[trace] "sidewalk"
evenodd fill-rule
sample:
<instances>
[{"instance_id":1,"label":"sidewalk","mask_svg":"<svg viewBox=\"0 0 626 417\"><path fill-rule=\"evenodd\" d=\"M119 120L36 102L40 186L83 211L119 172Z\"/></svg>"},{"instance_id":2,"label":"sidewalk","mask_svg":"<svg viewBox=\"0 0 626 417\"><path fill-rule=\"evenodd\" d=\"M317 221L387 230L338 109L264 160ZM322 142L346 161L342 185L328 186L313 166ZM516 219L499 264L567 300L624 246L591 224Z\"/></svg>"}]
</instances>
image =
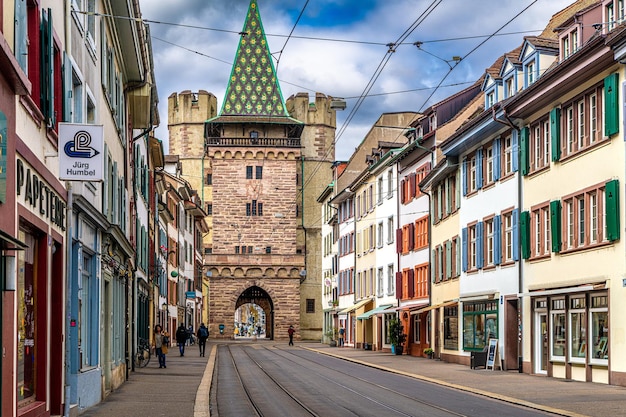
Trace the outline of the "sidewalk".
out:
<instances>
[{"instance_id":1,"label":"sidewalk","mask_svg":"<svg viewBox=\"0 0 626 417\"><path fill-rule=\"evenodd\" d=\"M128 380L117 390L111 393L104 401L80 414L81 417L156 417L160 416L177 417L209 417L209 395L215 355L213 343L207 343L205 357L200 357L197 345L187 346L184 357L179 356L178 347L174 346L170 348L166 360L167 369L159 369L158 359L153 355L149 364L144 368L137 368L135 372L131 372Z\"/></svg>"},{"instance_id":2,"label":"sidewalk","mask_svg":"<svg viewBox=\"0 0 626 417\"><path fill-rule=\"evenodd\" d=\"M481 395L535 408L565 416L579 417L584 416L601 417L626 415L626 388L602 384L579 382L555 378L495 370L473 369L467 366L430 359L405 355L399 356L386 353L356 349L349 347L339 348L317 343L307 343L303 342L295 345L311 350L394 372Z\"/></svg>"},{"instance_id":3,"label":"sidewalk","mask_svg":"<svg viewBox=\"0 0 626 417\"><path fill-rule=\"evenodd\" d=\"M621 416L626 414L626 388L601 384L577 382L567 380L495 370L471 369L467 366L423 358L350 348L339 348L312 342L296 342L296 348L302 348L420 379L485 396L531 407L564 416L577 417L587 416L594 417ZM217 344L232 343L261 343L270 346L287 346L287 341L254 340L239 340L235 341L220 340L207 342L206 357L199 357L196 346L188 347L186 357L179 357L176 348L171 349L167 359L167 369L158 369L158 361L153 357L149 365L132 372L128 381L101 403L82 413L80 417L101 417L124 416L151 417L162 416L191 417L209 417L209 397Z\"/></svg>"}]
</instances>

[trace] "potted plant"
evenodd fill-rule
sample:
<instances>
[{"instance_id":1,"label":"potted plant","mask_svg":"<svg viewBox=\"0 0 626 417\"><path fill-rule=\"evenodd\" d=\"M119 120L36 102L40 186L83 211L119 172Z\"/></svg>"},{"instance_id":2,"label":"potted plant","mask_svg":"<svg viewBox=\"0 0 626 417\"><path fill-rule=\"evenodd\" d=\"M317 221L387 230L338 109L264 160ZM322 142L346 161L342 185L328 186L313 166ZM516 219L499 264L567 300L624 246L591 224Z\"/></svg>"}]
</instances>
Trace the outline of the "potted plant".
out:
<instances>
[{"instance_id":1,"label":"potted plant","mask_svg":"<svg viewBox=\"0 0 626 417\"><path fill-rule=\"evenodd\" d=\"M429 348L424 349L423 353L427 355L429 359L432 359L434 354L434 350L432 348L428 347Z\"/></svg>"},{"instance_id":2,"label":"potted plant","mask_svg":"<svg viewBox=\"0 0 626 417\"><path fill-rule=\"evenodd\" d=\"M406 335L403 331L403 327L401 322L396 318L389 321L389 326L391 349L393 354L402 355L403 351L403 347L406 340Z\"/></svg>"},{"instance_id":3,"label":"potted plant","mask_svg":"<svg viewBox=\"0 0 626 417\"><path fill-rule=\"evenodd\" d=\"M331 347L335 347L337 346L338 332L336 328L332 327L325 334L329 341L329 346Z\"/></svg>"}]
</instances>

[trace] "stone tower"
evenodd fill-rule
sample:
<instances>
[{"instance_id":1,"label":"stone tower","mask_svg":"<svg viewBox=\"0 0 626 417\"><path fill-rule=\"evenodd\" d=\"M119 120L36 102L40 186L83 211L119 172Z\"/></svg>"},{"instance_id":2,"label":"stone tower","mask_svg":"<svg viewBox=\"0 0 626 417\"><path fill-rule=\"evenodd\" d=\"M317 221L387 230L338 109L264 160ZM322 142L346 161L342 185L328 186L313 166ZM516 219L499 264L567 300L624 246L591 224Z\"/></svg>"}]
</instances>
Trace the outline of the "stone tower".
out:
<instances>
[{"instance_id":1,"label":"stone tower","mask_svg":"<svg viewBox=\"0 0 626 417\"><path fill-rule=\"evenodd\" d=\"M212 337L232 338L237 308L249 302L260 306L264 313L266 338L286 338L289 325L295 325L297 337L320 340L322 335L320 206L315 199L332 179L330 166L334 158L335 111L330 108L331 98L318 93L312 102L307 94L299 94L284 102L255 0L251 0L221 110L216 116L217 103L214 96L207 92L171 94L168 101L170 153L179 153L184 177L198 190L203 189L211 232L205 239L205 270L209 285L207 322Z\"/></svg>"}]
</instances>

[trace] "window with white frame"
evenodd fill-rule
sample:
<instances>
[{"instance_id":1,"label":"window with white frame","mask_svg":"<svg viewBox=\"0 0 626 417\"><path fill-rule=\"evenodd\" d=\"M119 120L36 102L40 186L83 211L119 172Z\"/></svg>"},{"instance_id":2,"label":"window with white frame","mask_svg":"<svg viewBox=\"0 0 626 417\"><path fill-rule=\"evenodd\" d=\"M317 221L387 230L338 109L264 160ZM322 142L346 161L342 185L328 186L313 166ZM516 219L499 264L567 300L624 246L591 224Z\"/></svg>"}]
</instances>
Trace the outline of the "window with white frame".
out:
<instances>
[{"instance_id":1,"label":"window with white frame","mask_svg":"<svg viewBox=\"0 0 626 417\"><path fill-rule=\"evenodd\" d=\"M512 139L511 135L506 136L503 141L503 146L501 146L503 154L503 159L504 163L502 167L503 173L502 171L502 176L506 176L513 173L513 156Z\"/></svg>"},{"instance_id":2,"label":"window with white frame","mask_svg":"<svg viewBox=\"0 0 626 417\"><path fill-rule=\"evenodd\" d=\"M467 230L468 230L468 262L468 270L477 269L477 246L478 242L477 229L477 223L472 225L468 226Z\"/></svg>"},{"instance_id":3,"label":"window with white frame","mask_svg":"<svg viewBox=\"0 0 626 417\"><path fill-rule=\"evenodd\" d=\"M495 262L495 246L494 248L495 240L494 217L484 219L484 225L485 241L484 245L485 261L485 266L493 266Z\"/></svg>"},{"instance_id":4,"label":"window with white frame","mask_svg":"<svg viewBox=\"0 0 626 417\"><path fill-rule=\"evenodd\" d=\"M477 157L475 153L469 160L469 169L468 171L469 175L469 179L468 183L469 187L468 193L475 192L477 189Z\"/></svg>"},{"instance_id":5,"label":"window with white frame","mask_svg":"<svg viewBox=\"0 0 626 417\"><path fill-rule=\"evenodd\" d=\"M379 267L377 270L377 293L378 297L382 297L384 294L384 274L383 267Z\"/></svg>"},{"instance_id":6,"label":"window with white frame","mask_svg":"<svg viewBox=\"0 0 626 417\"><path fill-rule=\"evenodd\" d=\"M598 100L598 97L602 97L604 89L603 85L597 85L584 93L563 105L564 118L562 117L562 128L565 134L561 136L561 148L562 156L565 157L583 151L600 140L604 139L602 129L600 124L603 119L603 111L602 100Z\"/></svg>"},{"instance_id":7,"label":"window with white frame","mask_svg":"<svg viewBox=\"0 0 626 417\"><path fill-rule=\"evenodd\" d=\"M394 220L393 216L389 216L387 220L387 244L392 244L394 241L394 230L395 232L394 225Z\"/></svg>"},{"instance_id":8,"label":"window with white frame","mask_svg":"<svg viewBox=\"0 0 626 417\"><path fill-rule=\"evenodd\" d=\"M570 297L569 302L569 353L570 351L569 360L572 362L584 363L587 352L587 323L585 319L586 301L585 294Z\"/></svg>"},{"instance_id":9,"label":"window with white frame","mask_svg":"<svg viewBox=\"0 0 626 417\"><path fill-rule=\"evenodd\" d=\"M576 194L564 197L562 202L564 219L563 224L565 228L566 245L566 249L570 249L583 248L607 241L605 210L605 191L604 184L600 184Z\"/></svg>"},{"instance_id":10,"label":"window with white frame","mask_svg":"<svg viewBox=\"0 0 626 417\"><path fill-rule=\"evenodd\" d=\"M485 160L485 166L484 181L485 185L491 184L495 181L494 170L494 146L492 141L484 150L483 152Z\"/></svg>"},{"instance_id":11,"label":"window with white frame","mask_svg":"<svg viewBox=\"0 0 626 417\"><path fill-rule=\"evenodd\" d=\"M384 179L381 175L377 180L377 202L378 204L382 204L383 200L383 189Z\"/></svg>"},{"instance_id":12,"label":"window with white frame","mask_svg":"<svg viewBox=\"0 0 626 417\"><path fill-rule=\"evenodd\" d=\"M550 243L550 210L549 203L544 203L544 204L531 208L531 237L532 235L531 243L531 257L536 257L549 256L551 248Z\"/></svg>"},{"instance_id":13,"label":"window with white frame","mask_svg":"<svg viewBox=\"0 0 626 417\"><path fill-rule=\"evenodd\" d=\"M387 198L392 198L393 196L394 185L393 182L393 174L392 170L389 170L387 173Z\"/></svg>"},{"instance_id":14,"label":"window with white frame","mask_svg":"<svg viewBox=\"0 0 626 417\"><path fill-rule=\"evenodd\" d=\"M609 347L608 314L608 295L604 293L592 294L591 299L591 303L589 311L590 347L591 363L604 364L608 363Z\"/></svg>"},{"instance_id":15,"label":"window with white frame","mask_svg":"<svg viewBox=\"0 0 626 417\"><path fill-rule=\"evenodd\" d=\"M387 269L387 295L391 295L395 294L395 280L394 265L392 264L388 264Z\"/></svg>"},{"instance_id":16,"label":"window with white frame","mask_svg":"<svg viewBox=\"0 0 626 417\"><path fill-rule=\"evenodd\" d=\"M74 123L83 123L83 89L84 87L82 81L76 71L72 70L72 82L71 121Z\"/></svg>"},{"instance_id":17,"label":"window with white frame","mask_svg":"<svg viewBox=\"0 0 626 417\"><path fill-rule=\"evenodd\" d=\"M531 125L530 133L531 131L529 148L530 152L530 172L540 170L549 166L550 160L549 156L550 146L550 122L548 118L544 118Z\"/></svg>"},{"instance_id":18,"label":"window with white frame","mask_svg":"<svg viewBox=\"0 0 626 417\"><path fill-rule=\"evenodd\" d=\"M421 336L421 318L420 314L417 314L413 315L413 333L414 337L413 342L417 344L420 344Z\"/></svg>"},{"instance_id":19,"label":"window with white frame","mask_svg":"<svg viewBox=\"0 0 626 417\"><path fill-rule=\"evenodd\" d=\"M380 248L383 246L384 228L383 222L379 222L377 228L377 237L376 235L377 241L377 247Z\"/></svg>"},{"instance_id":20,"label":"window with white frame","mask_svg":"<svg viewBox=\"0 0 626 417\"><path fill-rule=\"evenodd\" d=\"M502 225L503 237L502 242L503 248L502 253L503 257L502 262L505 263L514 261L513 246L513 211L502 212Z\"/></svg>"},{"instance_id":21,"label":"window with white frame","mask_svg":"<svg viewBox=\"0 0 626 417\"><path fill-rule=\"evenodd\" d=\"M565 302L564 298L551 299L551 318L550 322L551 330L550 348L551 356L551 360L565 361L566 341L566 323Z\"/></svg>"},{"instance_id":22,"label":"window with white frame","mask_svg":"<svg viewBox=\"0 0 626 417\"><path fill-rule=\"evenodd\" d=\"M527 87L534 83L535 81L535 73L536 69L535 62L534 60L530 62L529 62L526 67L526 75Z\"/></svg>"}]
</instances>

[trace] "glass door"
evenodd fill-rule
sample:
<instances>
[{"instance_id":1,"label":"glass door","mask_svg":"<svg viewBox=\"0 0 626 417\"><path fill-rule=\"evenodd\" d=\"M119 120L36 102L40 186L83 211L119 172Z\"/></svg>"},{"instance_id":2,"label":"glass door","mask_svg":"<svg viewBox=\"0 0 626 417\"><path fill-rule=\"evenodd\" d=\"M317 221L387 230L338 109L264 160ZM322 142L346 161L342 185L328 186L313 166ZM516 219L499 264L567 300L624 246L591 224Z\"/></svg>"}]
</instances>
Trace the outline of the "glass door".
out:
<instances>
[{"instance_id":1,"label":"glass door","mask_svg":"<svg viewBox=\"0 0 626 417\"><path fill-rule=\"evenodd\" d=\"M535 347L534 351L535 355L534 362L534 372L538 374L547 374L547 370L549 354L548 331L547 312L537 312L535 322Z\"/></svg>"}]
</instances>

